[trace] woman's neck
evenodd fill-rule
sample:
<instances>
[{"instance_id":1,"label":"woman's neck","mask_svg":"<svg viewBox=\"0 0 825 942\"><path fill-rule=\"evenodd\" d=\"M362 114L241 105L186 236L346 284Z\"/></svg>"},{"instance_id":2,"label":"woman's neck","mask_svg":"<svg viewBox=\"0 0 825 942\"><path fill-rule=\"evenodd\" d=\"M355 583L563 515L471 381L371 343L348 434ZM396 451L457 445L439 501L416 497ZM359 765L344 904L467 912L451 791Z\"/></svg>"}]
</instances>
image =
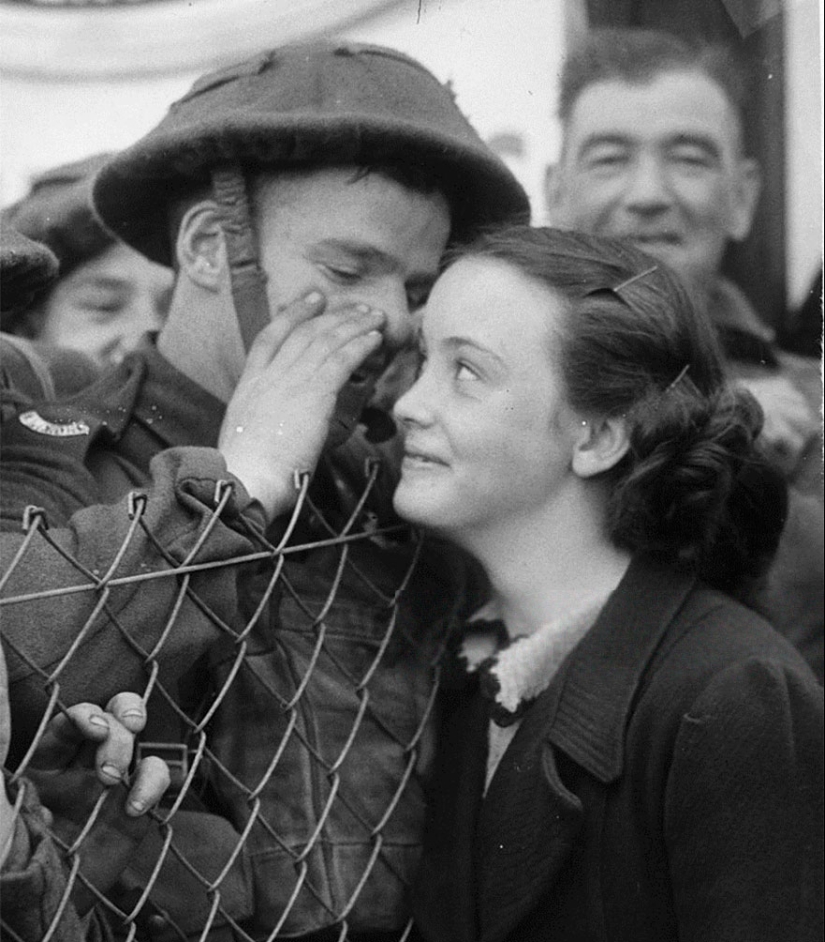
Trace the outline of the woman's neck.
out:
<instances>
[{"instance_id":1,"label":"woman's neck","mask_svg":"<svg viewBox=\"0 0 825 942\"><path fill-rule=\"evenodd\" d=\"M631 554L613 545L604 533L602 508L589 502L576 502L542 515L519 521L512 520L490 531L467 547L479 560L487 572L495 602L511 634L530 634L548 622L564 618L597 600L605 598L620 582L630 563Z\"/></svg>"}]
</instances>

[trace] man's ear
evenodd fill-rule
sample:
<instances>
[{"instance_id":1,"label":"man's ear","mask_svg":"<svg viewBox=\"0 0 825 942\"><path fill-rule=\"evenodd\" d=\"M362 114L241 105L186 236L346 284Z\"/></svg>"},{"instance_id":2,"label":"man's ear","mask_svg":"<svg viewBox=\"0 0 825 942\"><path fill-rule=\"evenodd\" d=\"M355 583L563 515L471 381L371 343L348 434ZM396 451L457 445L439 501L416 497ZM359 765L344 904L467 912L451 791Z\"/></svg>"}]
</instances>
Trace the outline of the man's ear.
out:
<instances>
[{"instance_id":1,"label":"man's ear","mask_svg":"<svg viewBox=\"0 0 825 942\"><path fill-rule=\"evenodd\" d=\"M223 233L216 204L210 200L204 200L191 206L184 215L179 226L175 248L180 271L186 274L189 279L208 291L217 292L223 288L226 276L226 251Z\"/></svg>"},{"instance_id":2,"label":"man's ear","mask_svg":"<svg viewBox=\"0 0 825 942\"><path fill-rule=\"evenodd\" d=\"M614 467L626 455L630 444L626 421L621 417L603 417L590 420L582 420L580 430L573 453L572 462L573 471L580 477L587 478L597 475Z\"/></svg>"},{"instance_id":3,"label":"man's ear","mask_svg":"<svg viewBox=\"0 0 825 942\"><path fill-rule=\"evenodd\" d=\"M753 158L740 158L736 171L736 179L732 196L731 218L728 234L733 241L742 241L750 234L753 221L762 186L761 173L758 163Z\"/></svg>"}]
</instances>

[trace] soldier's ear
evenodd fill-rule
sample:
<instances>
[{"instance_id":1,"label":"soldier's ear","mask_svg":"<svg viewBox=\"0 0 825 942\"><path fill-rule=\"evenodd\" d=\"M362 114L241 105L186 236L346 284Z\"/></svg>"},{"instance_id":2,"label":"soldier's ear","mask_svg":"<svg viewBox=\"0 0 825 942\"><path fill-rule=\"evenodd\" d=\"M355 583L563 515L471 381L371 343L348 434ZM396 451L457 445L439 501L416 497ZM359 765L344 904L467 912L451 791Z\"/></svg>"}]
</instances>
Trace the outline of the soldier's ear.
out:
<instances>
[{"instance_id":1,"label":"soldier's ear","mask_svg":"<svg viewBox=\"0 0 825 942\"><path fill-rule=\"evenodd\" d=\"M179 270L195 283L207 290L214 292L220 291L223 287L226 276L226 251L223 233L216 204L210 200L203 200L189 207L182 217L176 239L176 254Z\"/></svg>"},{"instance_id":2,"label":"soldier's ear","mask_svg":"<svg viewBox=\"0 0 825 942\"><path fill-rule=\"evenodd\" d=\"M728 234L733 241L743 241L750 233L757 205L761 191L761 173L758 163L752 158L740 158L737 165L732 197L731 216Z\"/></svg>"}]
</instances>

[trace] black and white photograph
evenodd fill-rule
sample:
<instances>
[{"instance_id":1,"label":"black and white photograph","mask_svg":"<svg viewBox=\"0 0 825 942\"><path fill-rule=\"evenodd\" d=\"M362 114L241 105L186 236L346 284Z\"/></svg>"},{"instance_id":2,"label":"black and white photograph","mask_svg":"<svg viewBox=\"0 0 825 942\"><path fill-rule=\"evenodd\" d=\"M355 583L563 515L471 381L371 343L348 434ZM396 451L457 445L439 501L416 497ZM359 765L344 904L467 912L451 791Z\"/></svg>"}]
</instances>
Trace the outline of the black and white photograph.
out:
<instances>
[{"instance_id":1,"label":"black and white photograph","mask_svg":"<svg viewBox=\"0 0 825 942\"><path fill-rule=\"evenodd\" d=\"M0 936L18 942L823 942L824 846L825 494L823 487L823 10L820 0L0 0Z\"/></svg>"}]
</instances>

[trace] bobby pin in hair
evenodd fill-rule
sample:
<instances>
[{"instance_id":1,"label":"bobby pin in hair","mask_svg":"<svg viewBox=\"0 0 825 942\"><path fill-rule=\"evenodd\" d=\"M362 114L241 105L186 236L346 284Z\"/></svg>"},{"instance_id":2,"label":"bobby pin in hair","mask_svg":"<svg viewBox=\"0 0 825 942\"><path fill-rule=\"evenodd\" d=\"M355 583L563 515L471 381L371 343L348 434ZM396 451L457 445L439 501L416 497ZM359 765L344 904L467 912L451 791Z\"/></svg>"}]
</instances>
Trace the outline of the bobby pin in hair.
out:
<instances>
[{"instance_id":1,"label":"bobby pin in hair","mask_svg":"<svg viewBox=\"0 0 825 942\"><path fill-rule=\"evenodd\" d=\"M632 276L615 286L601 286L588 290L583 296L589 297L601 294L609 294L616 297L630 307L628 300L621 293L626 287L639 280L652 274L659 269L655 264L649 268Z\"/></svg>"},{"instance_id":2,"label":"bobby pin in hair","mask_svg":"<svg viewBox=\"0 0 825 942\"><path fill-rule=\"evenodd\" d=\"M669 392L686 376L688 372L691 364L687 362L672 382L671 381L664 391L665 394Z\"/></svg>"},{"instance_id":3,"label":"bobby pin in hair","mask_svg":"<svg viewBox=\"0 0 825 942\"><path fill-rule=\"evenodd\" d=\"M655 264L643 271L632 276L611 289L615 293L621 296L620 292L633 283L652 274L658 270L658 265Z\"/></svg>"}]
</instances>

